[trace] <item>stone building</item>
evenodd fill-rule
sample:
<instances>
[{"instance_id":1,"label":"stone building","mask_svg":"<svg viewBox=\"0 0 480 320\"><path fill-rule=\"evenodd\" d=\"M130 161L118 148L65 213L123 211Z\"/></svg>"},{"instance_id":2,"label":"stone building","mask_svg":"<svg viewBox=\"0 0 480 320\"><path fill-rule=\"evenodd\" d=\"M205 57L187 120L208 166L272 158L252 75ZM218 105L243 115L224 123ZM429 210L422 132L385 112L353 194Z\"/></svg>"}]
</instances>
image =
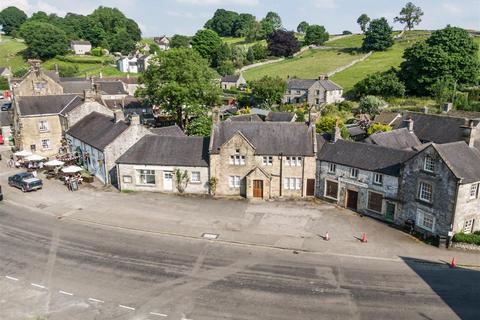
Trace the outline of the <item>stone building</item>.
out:
<instances>
[{"instance_id":1,"label":"stone building","mask_svg":"<svg viewBox=\"0 0 480 320\"><path fill-rule=\"evenodd\" d=\"M243 86L246 86L247 83L245 79L242 74L238 74L240 75L226 75L221 77L221 82L220 80L221 87L222 89L227 90L235 89L240 88Z\"/></svg>"},{"instance_id":2,"label":"stone building","mask_svg":"<svg viewBox=\"0 0 480 320\"><path fill-rule=\"evenodd\" d=\"M319 106L323 104L329 104L343 101L342 94L343 96L343 88L329 79L325 76L322 76L317 79L305 79L289 78L287 81L287 89L283 101L286 104L307 104L310 106Z\"/></svg>"},{"instance_id":3,"label":"stone building","mask_svg":"<svg viewBox=\"0 0 480 320\"><path fill-rule=\"evenodd\" d=\"M90 42L89 41L81 40L74 40L70 42L71 51L72 50L75 54L76 55L84 55L91 52L92 46Z\"/></svg>"},{"instance_id":4,"label":"stone building","mask_svg":"<svg viewBox=\"0 0 480 320\"><path fill-rule=\"evenodd\" d=\"M461 231L469 233L480 229L480 151L462 141L443 144L429 144L415 156L405 162L402 170L400 188L400 197L403 203L403 209L396 219L397 224L402 224L409 219L415 222L415 229L429 235L447 236Z\"/></svg>"},{"instance_id":5,"label":"stone building","mask_svg":"<svg viewBox=\"0 0 480 320\"><path fill-rule=\"evenodd\" d=\"M17 81L13 81L13 85L12 88L14 97L27 96L57 95L64 93L62 87L59 83L59 79L58 74L53 71L49 72L44 71L41 67L41 62L38 60L29 60L30 68L26 75Z\"/></svg>"},{"instance_id":6,"label":"stone building","mask_svg":"<svg viewBox=\"0 0 480 320\"><path fill-rule=\"evenodd\" d=\"M315 176L315 160L316 148L315 125L308 126L302 123L274 122L240 122L232 121L218 122L218 114L214 111L214 124L212 130L209 150L210 156L210 177L217 179L216 195L223 196L240 196L248 198L261 198L266 199L282 197L299 197L314 196Z\"/></svg>"},{"instance_id":7,"label":"stone building","mask_svg":"<svg viewBox=\"0 0 480 320\"><path fill-rule=\"evenodd\" d=\"M317 176L316 195L319 197L355 211L393 222L400 213L402 204L398 197L400 171L402 162L415 154L414 152L394 149L376 145L337 139L330 141L319 135L317 137L319 150L317 156Z\"/></svg>"}]
</instances>

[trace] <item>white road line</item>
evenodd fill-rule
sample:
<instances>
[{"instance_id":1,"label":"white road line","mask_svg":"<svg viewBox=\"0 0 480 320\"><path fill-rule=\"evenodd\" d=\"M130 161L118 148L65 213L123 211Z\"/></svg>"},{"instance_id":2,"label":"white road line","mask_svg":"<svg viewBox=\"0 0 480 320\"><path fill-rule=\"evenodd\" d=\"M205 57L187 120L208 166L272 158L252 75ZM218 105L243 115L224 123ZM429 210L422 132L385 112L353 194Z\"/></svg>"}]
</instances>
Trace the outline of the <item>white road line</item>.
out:
<instances>
[{"instance_id":1,"label":"white road line","mask_svg":"<svg viewBox=\"0 0 480 320\"><path fill-rule=\"evenodd\" d=\"M42 285L34 283L30 283L32 284L30 285L38 288L45 289L46 287Z\"/></svg>"},{"instance_id":2,"label":"white road line","mask_svg":"<svg viewBox=\"0 0 480 320\"><path fill-rule=\"evenodd\" d=\"M118 306L121 308L122 308L130 310L135 310L135 308L119 304Z\"/></svg>"},{"instance_id":3,"label":"white road line","mask_svg":"<svg viewBox=\"0 0 480 320\"><path fill-rule=\"evenodd\" d=\"M152 315L163 317L168 317L168 315L166 314L158 313L154 312L150 312L151 316Z\"/></svg>"},{"instance_id":4,"label":"white road line","mask_svg":"<svg viewBox=\"0 0 480 320\"><path fill-rule=\"evenodd\" d=\"M71 293L61 290L59 290L59 293L62 294L66 295L73 296L73 293Z\"/></svg>"},{"instance_id":5,"label":"white road line","mask_svg":"<svg viewBox=\"0 0 480 320\"><path fill-rule=\"evenodd\" d=\"M20 279L13 277L9 276L5 276L5 278L9 279L10 280L17 281Z\"/></svg>"},{"instance_id":6,"label":"white road line","mask_svg":"<svg viewBox=\"0 0 480 320\"><path fill-rule=\"evenodd\" d=\"M93 298L88 298L89 302L90 301L101 303L105 303L103 302L105 301L97 299Z\"/></svg>"}]
</instances>

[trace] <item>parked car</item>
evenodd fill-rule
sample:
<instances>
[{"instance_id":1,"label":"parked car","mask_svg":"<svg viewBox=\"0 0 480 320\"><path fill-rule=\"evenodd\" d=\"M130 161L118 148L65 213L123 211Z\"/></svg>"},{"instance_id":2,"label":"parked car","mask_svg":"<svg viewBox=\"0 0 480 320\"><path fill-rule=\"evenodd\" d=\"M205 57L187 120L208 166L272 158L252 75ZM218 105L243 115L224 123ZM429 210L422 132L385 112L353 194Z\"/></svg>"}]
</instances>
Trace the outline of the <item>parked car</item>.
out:
<instances>
[{"instance_id":1,"label":"parked car","mask_svg":"<svg viewBox=\"0 0 480 320\"><path fill-rule=\"evenodd\" d=\"M8 180L9 185L13 187L16 187L20 189L24 192L32 191L35 190L42 189L43 185L43 183L41 179L37 178L36 179L32 173L24 172L26 173L19 173L9 177Z\"/></svg>"},{"instance_id":2,"label":"parked car","mask_svg":"<svg viewBox=\"0 0 480 320\"><path fill-rule=\"evenodd\" d=\"M2 134L0 134L0 145L3 145L4 143L4 138Z\"/></svg>"},{"instance_id":3,"label":"parked car","mask_svg":"<svg viewBox=\"0 0 480 320\"><path fill-rule=\"evenodd\" d=\"M12 105L12 103L10 102L5 102L1 107L1 111L7 111L11 109Z\"/></svg>"}]
</instances>

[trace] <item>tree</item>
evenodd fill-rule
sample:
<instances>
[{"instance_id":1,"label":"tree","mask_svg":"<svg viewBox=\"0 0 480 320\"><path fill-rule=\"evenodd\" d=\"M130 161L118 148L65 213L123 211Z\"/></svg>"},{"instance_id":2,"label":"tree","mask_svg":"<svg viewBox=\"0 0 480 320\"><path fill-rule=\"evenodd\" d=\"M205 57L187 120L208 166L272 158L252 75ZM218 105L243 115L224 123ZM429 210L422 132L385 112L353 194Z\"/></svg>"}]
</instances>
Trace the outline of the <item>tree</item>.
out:
<instances>
[{"instance_id":1,"label":"tree","mask_svg":"<svg viewBox=\"0 0 480 320\"><path fill-rule=\"evenodd\" d=\"M267 58L269 54L268 47L260 43L257 43L250 47L252 50L256 61L257 60L263 60Z\"/></svg>"},{"instance_id":2,"label":"tree","mask_svg":"<svg viewBox=\"0 0 480 320\"><path fill-rule=\"evenodd\" d=\"M243 13L238 16L234 23L232 32L232 36L239 37L244 37L248 35L251 29L255 26L256 20L255 16L254 16L250 14Z\"/></svg>"},{"instance_id":3,"label":"tree","mask_svg":"<svg viewBox=\"0 0 480 320\"><path fill-rule=\"evenodd\" d=\"M448 78L460 85L475 85L479 79L480 65L477 54L478 50L478 46L466 30L460 28L447 26L449 27L433 32L431 36L424 42L420 42L405 50L403 55L404 61L401 65L399 76L404 82L408 93L419 95L428 95L432 93L431 89L432 85L440 79Z\"/></svg>"},{"instance_id":4,"label":"tree","mask_svg":"<svg viewBox=\"0 0 480 320\"><path fill-rule=\"evenodd\" d=\"M367 27L371 19L369 18L367 14L363 13L365 14L360 15L358 19L357 20L357 25L358 23L363 34L364 33L365 33L367 29Z\"/></svg>"},{"instance_id":5,"label":"tree","mask_svg":"<svg viewBox=\"0 0 480 320\"><path fill-rule=\"evenodd\" d=\"M124 55L127 55L134 50L136 45L136 41L129 37L129 33L126 28L120 28L122 29L118 29L116 33L112 35L109 41L110 45L110 50L113 52L120 52Z\"/></svg>"},{"instance_id":6,"label":"tree","mask_svg":"<svg viewBox=\"0 0 480 320\"><path fill-rule=\"evenodd\" d=\"M441 104L447 102L452 102L455 94L455 82L450 78L440 78L442 79L437 79L435 83L430 87L430 91L432 95L435 99L438 104Z\"/></svg>"},{"instance_id":7,"label":"tree","mask_svg":"<svg viewBox=\"0 0 480 320\"><path fill-rule=\"evenodd\" d=\"M316 131L320 134L327 133L332 135L335 127L337 125L337 121L339 127L341 131L341 136L345 139L349 137L348 131L345 125L342 120L341 121L338 117L327 115L328 116L323 116L319 118L316 124Z\"/></svg>"},{"instance_id":8,"label":"tree","mask_svg":"<svg viewBox=\"0 0 480 320\"><path fill-rule=\"evenodd\" d=\"M226 62L232 59L232 51L230 47L231 46L226 43L221 43L221 44L218 48L213 54L211 66L216 68L220 66Z\"/></svg>"},{"instance_id":9,"label":"tree","mask_svg":"<svg viewBox=\"0 0 480 320\"><path fill-rule=\"evenodd\" d=\"M57 55L64 55L69 49L69 44L66 35L64 31L48 23L31 21L33 22L28 22L22 25L20 32L27 46L23 54L28 58L36 58L44 60L55 57Z\"/></svg>"},{"instance_id":10,"label":"tree","mask_svg":"<svg viewBox=\"0 0 480 320\"><path fill-rule=\"evenodd\" d=\"M212 107L218 103L220 93L220 89L216 81L217 74L210 68L206 59L202 58L198 52L192 49L184 48L178 48L163 52L158 56L153 58L151 64L144 74L142 80L144 87L137 90L138 95L145 98L148 103L159 106L168 115L172 116L181 129L189 128L189 119L194 118L207 112Z\"/></svg>"},{"instance_id":11,"label":"tree","mask_svg":"<svg viewBox=\"0 0 480 320\"><path fill-rule=\"evenodd\" d=\"M412 2L408 2L404 8L402 8L398 16L394 18L394 21L403 24L405 24L408 29L408 30L412 30L414 26L419 24L421 22L421 18L424 14L424 13L420 7L415 6Z\"/></svg>"},{"instance_id":12,"label":"tree","mask_svg":"<svg viewBox=\"0 0 480 320\"><path fill-rule=\"evenodd\" d=\"M218 34L214 31L209 29L198 30L192 39L192 48L199 52L202 57L212 62L215 54L222 44L222 41Z\"/></svg>"},{"instance_id":13,"label":"tree","mask_svg":"<svg viewBox=\"0 0 480 320\"><path fill-rule=\"evenodd\" d=\"M365 96L360 100L359 107L358 109L359 113L364 114L375 115L379 113L381 108L385 105L385 102L375 96Z\"/></svg>"},{"instance_id":14,"label":"tree","mask_svg":"<svg viewBox=\"0 0 480 320\"><path fill-rule=\"evenodd\" d=\"M254 51L251 46L247 51L246 62L249 64L253 64L255 61L255 55Z\"/></svg>"},{"instance_id":15,"label":"tree","mask_svg":"<svg viewBox=\"0 0 480 320\"><path fill-rule=\"evenodd\" d=\"M275 30L282 28L282 21L278 13L270 11L271 12L268 12L265 18L265 20L270 21L272 24Z\"/></svg>"},{"instance_id":16,"label":"tree","mask_svg":"<svg viewBox=\"0 0 480 320\"><path fill-rule=\"evenodd\" d=\"M377 132L388 132L392 131L392 127L388 125L384 124L376 123L374 123L368 127L367 132L368 135L371 135Z\"/></svg>"},{"instance_id":17,"label":"tree","mask_svg":"<svg viewBox=\"0 0 480 320\"><path fill-rule=\"evenodd\" d=\"M348 30L344 30L343 32L342 30L342 35L351 35L352 33L352 32Z\"/></svg>"},{"instance_id":18,"label":"tree","mask_svg":"<svg viewBox=\"0 0 480 320\"><path fill-rule=\"evenodd\" d=\"M237 20L239 16L238 13L232 11L228 11L224 9L217 9L215 12L213 17L205 23L204 27L211 30L215 31L219 35L225 37L234 35L234 25Z\"/></svg>"},{"instance_id":19,"label":"tree","mask_svg":"<svg viewBox=\"0 0 480 320\"><path fill-rule=\"evenodd\" d=\"M384 72L377 72L369 75L354 86L353 90L357 99L367 95L374 95L381 96L386 98L395 97L403 97L405 93L405 86L398 77L397 71L393 68L389 70Z\"/></svg>"},{"instance_id":20,"label":"tree","mask_svg":"<svg viewBox=\"0 0 480 320\"><path fill-rule=\"evenodd\" d=\"M384 18L380 18L371 21L365 33L365 39L364 37L362 48L366 51L384 51L392 46L394 42L392 35L392 27L388 23L388 21Z\"/></svg>"},{"instance_id":21,"label":"tree","mask_svg":"<svg viewBox=\"0 0 480 320\"><path fill-rule=\"evenodd\" d=\"M297 32L300 33L305 34L309 25L306 21L302 21L297 27Z\"/></svg>"},{"instance_id":22,"label":"tree","mask_svg":"<svg viewBox=\"0 0 480 320\"><path fill-rule=\"evenodd\" d=\"M179 169L178 168L174 170L175 184L177 189L179 193L183 193L186 189L190 180L189 174L187 170L184 170L183 172Z\"/></svg>"},{"instance_id":23,"label":"tree","mask_svg":"<svg viewBox=\"0 0 480 320\"><path fill-rule=\"evenodd\" d=\"M11 6L4 9L0 12L0 24L3 28L3 32L7 35L12 35L12 31L18 31L23 23L27 20L27 16L24 11L21 10L13 6Z\"/></svg>"},{"instance_id":24,"label":"tree","mask_svg":"<svg viewBox=\"0 0 480 320\"><path fill-rule=\"evenodd\" d=\"M183 35L176 34L172 36L170 40L170 48L188 48L190 45L191 38L187 36Z\"/></svg>"},{"instance_id":25,"label":"tree","mask_svg":"<svg viewBox=\"0 0 480 320\"><path fill-rule=\"evenodd\" d=\"M276 77L264 76L263 78L249 82L249 86L252 91L253 100L257 106L262 107L271 108L275 104L280 104L282 100L286 90L286 82L280 78Z\"/></svg>"},{"instance_id":26,"label":"tree","mask_svg":"<svg viewBox=\"0 0 480 320\"><path fill-rule=\"evenodd\" d=\"M261 20L260 24L261 26L261 32L263 37L266 38L268 37L274 32L282 27L282 22L280 17L277 13L273 12L268 12L265 18Z\"/></svg>"},{"instance_id":27,"label":"tree","mask_svg":"<svg viewBox=\"0 0 480 320\"><path fill-rule=\"evenodd\" d=\"M192 119L189 123L186 129L186 133L191 136L210 136L211 132L212 123L212 119L205 110L201 110L203 111L197 113L197 116Z\"/></svg>"},{"instance_id":28,"label":"tree","mask_svg":"<svg viewBox=\"0 0 480 320\"><path fill-rule=\"evenodd\" d=\"M245 41L250 42L265 38L265 37L261 23L257 21L255 21L247 32L247 33L245 36Z\"/></svg>"},{"instance_id":29,"label":"tree","mask_svg":"<svg viewBox=\"0 0 480 320\"><path fill-rule=\"evenodd\" d=\"M306 45L321 45L326 42L329 38L329 34L325 30L324 26L314 25L310 25L307 29L304 41Z\"/></svg>"},{"instance_id":30,"label":"tree","mask_svg":"<svg viewBox=\"0 0 480 320\"><path fill-rule=\"evenodd\" d=\"M290 57L294 54L300 50L300 44L298 40L295 36L294 32L290 31L285 31L280 29L275 31L267 37L268 48L270 52L273 56L286 57Z\"/></svg>"},{"instance_id":31,"label":"tree","mask_svg":"<svg viewBox=\"0 0 480 320\"><path fill-rule=\"evenodd\" d=\"M7 78L2 76L0 76L0 90L9 90L9 83Z\"/></svg>"}]
</instances>

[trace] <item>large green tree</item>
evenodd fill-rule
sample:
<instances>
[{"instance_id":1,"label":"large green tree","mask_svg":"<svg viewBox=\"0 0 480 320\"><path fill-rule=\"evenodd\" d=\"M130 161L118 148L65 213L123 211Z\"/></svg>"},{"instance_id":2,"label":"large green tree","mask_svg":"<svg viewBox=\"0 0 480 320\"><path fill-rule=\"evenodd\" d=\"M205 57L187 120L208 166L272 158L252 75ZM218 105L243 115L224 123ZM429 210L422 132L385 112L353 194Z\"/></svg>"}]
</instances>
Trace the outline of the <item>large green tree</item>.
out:
<instances>
[{"instance_id":1,"label":"large green tree","mask_svg":"<svg viewBox=\"0 0 480 320\"><path fill-rule=\"evenodd\" d=\"M371 95L381 96L386 98L395 97L400 97L404 96L405 92L405 86L403 82L399 78L397 74L397 70L393 69L383 72L378 72L368 75L368 76L354 85L353 91L356 97L360 98L364 96Z\"/></svg>"},{"instance_id":2,"label":"large green tree","mask_svg":"<svg viewBox=\"0 0 480 320\"><path fill-rule=\"evenodd\" d=\"M394 21L405 25L408 30L412 30L414 26L419 24L421 22L421 18L424 14L424 13L420 7L415 6L412 2L408 2L401 10L399 16L395 17Z\"/></svg>"},{"instance_id":3,"label":"large green tree","mask_svg":"<svg viewBox=\"0 0 480 320\"><path fill-rule=\"evenodd\" d=\"M315 25L311 25L307 27L304 41L306 45L321 45L326 42L329 38L329 34L325 30L324 26Z\"/></svg>"},{"instance_id":4,"label":"large green tree","mask_svg":"<svg viewBox=\"0 0 480 320\"><path fill-rule=\"evenodd\" d=\"M7 35L12 35L12 32L18 31L23 23L27 20L27 15L21 10L13 6L11 6L4 9L0 12L0 24L3 28L3 32Z\"/></svg>"},{"instance_id":5,"label":"large green tree","mask_svg":"<svg viewBox=\"0 0 480 320\"><path fill-rule=\"evenodd\" d=\"M302 23L301 21L297 27L297 32L304 34L306 33L307 29L309 26L309 25L306 21L302 21Z\"/></svg>"},{"instance_id":6,"label":"large green tree","mask_svg":"<svg viewBox=\"0 0 480 320\"><path fill-rule=\"evenodd\" d=\"M234 36L234 25L239 16L237 12L230 11L223 9L217 9L215 12L213 17L205 23L205 28L215 31L218 35L223 36Z\"/></svg>"},{"instance_id":7,"label":"large green tree","mask_svg":"<svg viewBox=\"0 0 480 320\"><path fill-rule=\"evenodd\" d=\"M363 33L365 33L367 29L367 27L371 19L369 18L367 14L363 13L363 14L359 16L357 20L357 24L359 24L360 28Z\"/></svg>"},{"instance_id":8,"label":"large green tree","mask_svg":"<svg viewBox=\"0 0 480 320\"><path fill-rule=\"evenodd\" d=\"M261 31L264 38L268 37L269 36L274 32L282 28L282 21L278 13L272 12L268 12L265 18L261 20L260 24L261 26Z\"/></svg>"},{"instance_id":9,"label":"large green tree","mask_svg":"<svg viewBox=\"0 0 480 320\"><path fill-rule=\"evenodd\" d=\"M188 48L190 45L191 38L188 36L176 34L172 36L170 40L170 47L173 48Z\"/></svg>"},{"instance_id":10,"label":"large green tree","mask_svg":"<svg viewBox=\"0 0 480 320\"><path fill-rule=\"evenodd\" d=\"M243 13L238 16L233 25L232 36L239 37L244 37L248 35L251 29L255 27L256 19L252 14Z\"/></svg>"},{"instance_id":11,"label":"large green tree","mask_svg":"<svg viewBox=\"0 0 480 320\"><path fill-rule=\"evenodd\" d=\"M210 68L206 59L202 58L198 52L192 49L184 48L179 48L163 52L157 57L155 57L153 62L145 72L142 79L144 86L137 91L139 96L144 97L149 103L159 106L166 114L171 115L182 129L191 128L190 121L191 118L203 117L209 110L219 102L220 89L216 81L216 72Z\"/></svg>"},{"instance_id":12,"label":"large green tree","mask_svg":"<svg viewBox=\"0 0 480 320\"><path fill-rule=\"evenodd\" d=\"M280 78L276 77L264 76L263 78L249 82L249 86L252 92L253 99L256 106L267 108L271 108L275 104L279 104L281 103L287 87L286 82Z\"/></svg>"},{"instance_id":13,"label":"large green tree","mask_svg":"<svg viewBox=\"0 0 480 320\"><path fill-rule=\"evenodd\" d=\"M27 47L24 52L24 55L28 58L36 58L44 60L55 57L57 55L65 54L69 48L69 44L65 32L59 28L51 24L43 22L32 21L23 24L20 30L21 35L25 41Z\"/></svg>"},{"instance_id":14,"label":"large green tree","mask_svg":"<svg viewBox=\"0 0 480 320\"><path fill-rule=\"evenodd\" d=\"M216 52L220 48L222 44L222 40L218 34L214 31L210 29L204 29L198 31L193 37L191 42L192 48L199 52L201 56L211 62L214 60Z\"/></svg>"},{"instance_id":15,"label":"large green tree","mask_svg":"<svg viewBox=\"0 0 480 320\"><path fill-rule=\"evenodd\" d=\"M383 18L372 20L369 25L365 33L365 39L364 37L362 48L366 51L382 51L386 50L392 46L394 42L392 34L392 27L388 23L387 19Z\"/></svg>"},{"instance_id":16,"label":"large green tree","mask_svg":"<svg viewBox=\"0 0 480 320\"><path fill-rule=\"evenodd\" d=\"M294 32L290 31L286 31L281 29L278 29L268 36L267 40L269 52L274 56L283 57L290 57L300 50L300 44L298 40L295 36Z\"/></svg>"},{"instance_id":17,"label":"large green tree","mask_svg":"<svg viewBox=\"0 0 480 320\"><path fill-rule=\"evenodd\" d=\"M470 85L478 83L480 76L480 65L478 57L478 46L466 30L456 27L449 26L443 29L435 31L425 42L420 42L405 50L404 55L404 61L401 65L400 77L405 83L407 90L410 94L424 95L428 95L432 93L431 86L441 79L449 79L460 85Z\"/></svg>"}]
</instances>

